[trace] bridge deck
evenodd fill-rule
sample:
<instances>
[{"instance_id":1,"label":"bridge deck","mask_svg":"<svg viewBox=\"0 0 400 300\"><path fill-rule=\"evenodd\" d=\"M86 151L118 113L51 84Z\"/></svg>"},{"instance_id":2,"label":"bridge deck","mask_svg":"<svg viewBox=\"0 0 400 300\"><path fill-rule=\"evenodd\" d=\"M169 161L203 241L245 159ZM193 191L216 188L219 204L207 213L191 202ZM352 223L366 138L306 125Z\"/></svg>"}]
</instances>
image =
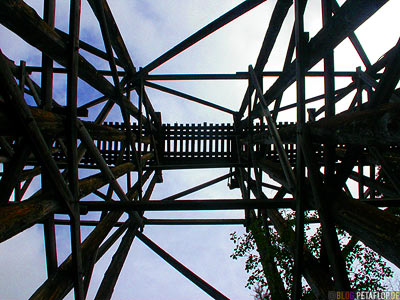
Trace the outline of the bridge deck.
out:
<instances>
[{"instance_id":1,"label":"bridge deck","mask_svg":"<svg viewBox=\"0 0 400 300\"><path fill-rule=\"evenodd\" d=\"M161 144L157 144L159 163L154 159L147 163L146 167L162 168L164 169L205 167L209 166L218 167L228 167L241 165L238 158L238 151L247 158L248 147L242 143L237 143L243 138L249 136L249 130L245 128L239 131L235 130L233 124L204 124L163 124L161 130L156 139ZM109 166L117 164L118 160L125 161L132 161L133 157L132 153L127 153L124 149L123 142L119 141L105 139L101 140L97 139L95 143ZM273 144L268 144L264 145L254 145L254 151L258 153L263 153L268 160L279 162L279 157ZM295 164L296 156L296 145L293 143L285 143L284 148L291 164ZM95 167L95 162L93 158L86 154L82 160L80 167L87 168ZM314 145L316 154L319 159L321 164L323 164L324 151L322 145ZM142 145L142 153L153 152L153 147L152 143L147 145ZM124 131L123 125L119 123L113 122L104 124ZM258 125L252 128L252 133L256 133L269 130ZM65 161L65 156L60 152L54 154L55 159L60 162ZM337 145L337 153L339 158L346 148L346 145ZM137 124L132 124L132 129L133 133L138 134L138 129ZM292 124L286 123L277 124L278 129ZM368 155L367 149L364 149L366 158ZM144 128L143 135L149 134ZM361 164L369 164L367 160ZM399 151L397 146L395 151Z\"/></svg>"}]
</instances>

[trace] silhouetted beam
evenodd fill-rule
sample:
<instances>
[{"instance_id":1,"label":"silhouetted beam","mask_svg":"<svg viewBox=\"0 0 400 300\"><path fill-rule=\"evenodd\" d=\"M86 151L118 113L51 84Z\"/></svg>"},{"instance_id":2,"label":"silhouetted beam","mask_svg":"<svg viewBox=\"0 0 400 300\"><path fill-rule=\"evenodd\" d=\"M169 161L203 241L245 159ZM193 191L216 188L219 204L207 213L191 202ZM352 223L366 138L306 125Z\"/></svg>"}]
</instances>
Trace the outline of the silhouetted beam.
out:
<instances>
[{"instance_id":1,"label":"silhouetted beam","mask_svg":"<svg viewBox=\"0 0 400 300\"><path fill-rule=\"evenodd\" d=\"M322 59L326 52L334 48L371 16L389 0L347 0L331 19L329 23L310 40L306 47L305 51L304 64L307 71ZM296 61L293 61L290 66L276 81L267 91L264 96L268 104L277 98L289 86L296 80ZM259 113L259 103L254 112L258 115Z\"/></svg>"},{"instance_id":2,"label":"silhouetted beam","mask_svg":"<svg viewBox=\"0 0 400 300\"><path fill-rule=\"evenodd\" d=\"M289 9L293 3L293 0L279 0L276 4L273 11L264 39L260 52L255 65L254 70L258 76L263 71L268 61L270 55L274 46L284 20L285 20L287 13ZM239 115L241 118L248 105L248 96L253 90L251 86L248 86L243 100L239 111Z\"/></svg>"},{"instance_id":3,"label":"silhouetted beam","mask_svg":"<svg viewBox=\"0 0 400 300\"><path fill-rule=\"evenodd\" d=\"M39 95L42 95L42 88L38 85L28 76L25 77L26 84L29 88L29 92L25 90L25 92L33 96L38 103L42 102ZM14 64L15 63L7 58L7 63L14 76L19 79L21 78L21 67ZM51 103L53 111L54 110L61 110L64 108L53 99L51 99ZM79 111L80 114L87 116L87 110L81 109ZM42 72L44 72L45 68L39 67ZM26 71L29 73L29 70Z\"/></svg>"},{"instance_id":4,"label":"silhouetted beam","mask_svg":"<svg viewBox=\"0 0 400 300\"><path fill-rule=\"evenodd\" d=\"M331 211L332 217L337 225L341 227L360 240L366 245L396 265L400 267L400 218L372 206L350 198L342 191L337 190L325 185L326 196L332 204ZM276 163L269 163L269 165L274 165L274 167L269 166L269 170L274 170L274 176L284 179L282 170L278 171L280 169L280 165ZM258 164L268 173L268 168L265 168L266 162L259 159ZM306 197L310 203L313 198Z\"/></svg>"},{"instance_id":5,"label":"silhouetted beam","mask_svg":"<svg viewBox=\"0 0 400 300\"><path fill-rule=\"evenodd\" d=\"M278 163L273 162L267 159L259 158L254 166L255 167L261 168L269 177L280 184L284 187L285 187L287 191L290 191L291 187L286 180L285 176L282 169L281 165Z\"/></svg>"},{"instance_id":6,"label":"silhouetted beam","mask_svg":"<svg viewBox=\"0 0 400 300\"><path fill-rule=\"evenodd\" d=\"M349 36L349 38L351 42L356 50L358 54L365 66L367 68L371 66L371 64L369 60L356 35L354 34L356 33L350 33ZM336 0L334 1L332 1L332 6L331 10L334 12L341 8L340 7Z\"/></svg>"},{"instance_id":7,"label":"silhouetted beam","mask_svg":"<svg viewBox=\"0 0 400 300\"><path fill-rule=\"evenodd\" d=\"M138 224L132 222L122 239L117 250L113 256L112 261L104 275L103 279L99 288L96 295L95 300L103 300L110 299L114 290L114 288L131 246L139 228Z\"/></svg>"},{"instance_id":8,"label":"silhouetted beam","mask_svg":"<svg viewBox=\"0 0 400 300\"><path fill-rule=\"evenodd\" d=\"M133 220L133 215L130 215L129 219L131 220L128 229L119 246L113 257L111 262L105 273L99 288L96 295L95 300L107 300L111 299L112 294L125 261L132 243L139 229L139 224ZM148 201L150 198L156 184L158 180L157 175L154 175L147 189L142 201ZM138 215L139 219L143 216L144 212L140 212Z\"/></svg>"},{"instance_id":9,"label":"silhouetted beam","mask_svg":"<svg viewBox=\"0 0 400 300\"><path fill-rule=\"evenodd\" d=\"M198 286L200 288L209 295L215 299L228 299L228 298L191 271L161 248L143 234L137 231L137 237L145 244L156 253L173 267L177 270L188 279Z\"/></svg>"},{"instance_id":10,"label":"silhouetted beam","mask_svg":"<svg viewBox=\"0 0 400 300\"><path fill-rule=\"evenodd\" d=\"M81 40L79 40L79 45L80 49L84 50L96 56L105 60L108 60L107 53L106 53L91 45ZM68 34L56 28L55 30L59 35L65 39L68 39ZM68 71L64 68L54 68L54 73L65 73ZM114 59L117 65L122 67L122 64L119 59L115 57ZM33 69L29 68L28 71L41 71L40 66L39 68L35 67L33 67ZM120 71L121 76L126 74L126 72L124 71ZM111 74L111 71L106 71L106 74ZM99 73L105 75L104 71Z\"/></svg>"},{"instance_id":11,"label":"silhouetted beam","mask_svg":"<svg viewBox=\"0 0 400 300\"><path fill-rule=\"evenodd\" d=\"M163 86L149 82L145 82L145 85L152 88L177 96L181 98L185 99L216 109L233 115L237 113L236 112L224 107L208 101L198 98L182 92Z\"/></svg>"},{"instance_id":12,"label":"silhouetted beam","mask_svg":"<svg viewBox=\"0 0 400 300\"><path fill-rule=\"evenodd\" d=\"M228 73L184 74L149 74L144 76L144 80L153 81L167 81L171 80L175 81L198 80L247 80L249 77L247 72L238 72L234 73ZM335 71L334 74L337 77L352 77L358 74L354 71ZM264 77L279 77L282 73L282 71L265 71L260 74ZM324 73L321 71L309 71L305 73L307 77L323 77ZM42 72L42 66L26 66L27 73L38 72ZM63 74L67 73L67 69L57 67L52 70L56 73ZM99 73L105 76L111 76L112 72L108 70L98 70ZM117 71L118 75L122 77L126 75L126 71ZM103 52L104 59L106 59L106 53ZM84 42L80 41L80 47ZM82 46L81 50L85 50ZM116 60L118 58L113 58ZM18 74L13 74L16 76Z\"/></svg>"},{"instance_id":13,"label":"silhouetted beam","mask_svg":"<svg viewBox=\"0 0 400 300\"><path fill-rule=\"evenodd\" d=\"M46 24L32 8L22 1L5 0L0 2L0 22L5 26L18 35L28 43L45 53L65 68L68 64L67 57L67 40L63 39L56 31ZM90 85L102 93L115 101L115 88L107 79L98 72L94 66L81 56L79 56L79 77L85 81ZM138 119L138 109L124 96L122 100L131 114Z\"/></svg>"},{"instance_id":14,"label":"silhouetted beam","mask_svg":"<svg viewBox=\"0 0 400 300\"><path fill-rule=\"evenodd\" d=\"M400 267L400 218L389 213L378 209L372 206L347 197L343 191L332 200L333 204L333 218L338 225L360 240L366 245L399 267Z\"/></svg>"},{"instance_id":15,"label":"silhouetted beam","mask_svg":"<svg viewBox=\"0 0 400 300\"><path fill-rule=\"evenodd\" d=\"M124 42L117 25L110 9L106 1L100 1L103 10L109 33L110 33L111 41L112 46L118 58L129 75L135 74L136 70ZM93 11L97 17L97 19L100 19L100 13L97 8L95 1L97 0L88 0L89 3Z\"/></svg>"},{"instance_id":16,"label":"silhouetted beam","mask_svg":"<svg viewBox=\"0 0 400 300\"><path fill-rule=\"evenodd\" d=\"M60 201L53 196L39 194L19 203L14 203L3 206L0 207L0 242L6 240L41 221L51 214L58 212L64 212L63 208L60 204ZM101 173L84 178L79 181L79 187L80 197L83 197L89 194L107 184L108 182ZM125 163L111 169L116 178L120 177L128 172L135 170L135 166L131 163Z\"/></svg>"},{"instance_id":17,"label":"silhouetted beam","mask_svg":"<svg viewBox=\"0 0 400 300\"><path fill-rule=\"evenodd\" d=\"M266 0L246 0L234 8L215 20L204 27L168 51L143 68L138 74L144 74L148 73L161 65L178 54L190 47L204 38L242 15L265 1Z\"/></svg>"},{"instance_id":18,"label":"silhouetted beam","mask_svg":"<svg viewBox=\"0 0 400 300\"><path fill-rule=\"evenodd\" d=\"M352 112L345 112L329 118L325 118L315 122L308 123L310 128L310 132L314 142L318 142L323 143L327 142L340 144L371 145L388 145L400 143L400 103L389 103L373 109L367 109L362 111ZM279 134L285 143L294 143L296 139L296 125L290 125L279 130ZM258 143L273 143L269 133L260 133L253 136L253 142Z\"/></svg>"},{"instance_id":19,"label":"silhouetted beam","mask_svg":"<svg viewBox=\"0 0 400 300\"><path fill-rule=\"evenodd\" d=\"M220 182L232 176L232 173L228 173L228 174L220 176L220 177L214 179L191 188L173 195L167 197L162 199L162 201L172 201L177 199L195 192L212 185Z\"/></svg>"},{"instance_id":20,"label":"silhouetted beam","mask_svg":"<svg viewBox=\"0 0 400 300\"><path fill-rule=\"evenodd\" d=\"M213 225L243 225L246 221L243 219L144 219L144 225L168 225L179 226L183 225L187 226L202 225L208 226ZM83 220L81 222L81 226L96 226L100 221ZM55 222L56 225L68 225L70 224L69 220L56 219ZM118 227L125 223L119 222L114 226Z\"/></svg>"},{"instance_id":21,"label":"silhouetted beam","mask_svg":"<svg viewBox=\"0 0 400 300\"><path fill-rule=\"evenodd\" d=\"M93 191L98 189L107 183L107 180L102 173L99 173L80 180L79 191L80 189L80 196L81 198L89 194ZM132 163L128 162L129 163L124 163L118 166L111 168L111 170L115 178L120 177L128 173L136 170L136 166ZM142 162L152 158L152 154L147 154L143 156Z\"/></svg>"},{"instance_id":22,"label":"silhouetted beam","mask_svg":"<svg viewBox=\"0 0 400 300\"><path fill-rule=\"evenodd\" d=\"M127 256L132 243L139 229L139 224L133 220L133 215L129 216L130 223L127 232L123 238L117 250L113 256L112 260L104 275L103 279L96 295L95 300L106 300L110 299L114 290L117 281ZM148 187L144 196L140 201L147 201L149 200L154 189L155 185L158 181L158 176L154 175ZM143 216L144 212L141 212L137 215L141 218ZM138 180L139 186L140 184Z\"/></svg>"},{"instance_id":23,"label":"silhouetted beam","mask_svg":"<svg viewBox=\"0 0 400 300\"><path fill-rule=\"evenodd\" d=\"M93 211L108 211L121 210L129 212L134 211L158 211L181 210L232 210L241 209L272 208L293 208L294 203L293 200L267 201L257 200L248 201L240 200L219 199L215 200L187 200L165 201L160 200L158 201L154 200L147 202L128 202L114 201L110 202L88 201L79 202L83 210Z\"/></svg>"}]
</instances>

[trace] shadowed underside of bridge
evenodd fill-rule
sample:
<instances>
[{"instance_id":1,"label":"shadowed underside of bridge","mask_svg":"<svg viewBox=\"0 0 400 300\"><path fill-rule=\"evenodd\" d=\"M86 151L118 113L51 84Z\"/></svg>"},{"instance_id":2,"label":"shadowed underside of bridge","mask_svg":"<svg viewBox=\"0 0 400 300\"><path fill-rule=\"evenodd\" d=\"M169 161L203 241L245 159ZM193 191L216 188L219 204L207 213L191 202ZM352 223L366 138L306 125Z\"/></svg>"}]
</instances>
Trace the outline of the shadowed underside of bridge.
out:
<instances>
[{"instance_id":1,"label":"shadowed underside of bridge","mask_svg":"<svg viewBox=\"0 0 400 300\"><path fill-rule=\"evenodd\" d=\"M153 70L220 28L261 4L262 0L244 1L137 71L118 29L118 16L114 16L105 0L88 0L100 26L105 52L79 39L80 1L71 1L68 34L54 27L55 4L53 0L44 1L43 19L23 1L5 0L0 2L0 23L42 53L42 64L36 67L9 60L4 54L0 53L0 155L2 166L0 185L0 241L5 241L36 224L44 224L48 278L30 299L62 299L73 289L76 299L85 299L95 263L119 240L119 245L99 287L96 299L110 299L133 240L137 237L191 281L215 299L227 299L223 291L219 291L184 266L148 238L142 230L145 224L242 224L248 226L261 219L281 234L290 234L286 246L294 256L293 298L300 299L302 277L306 280L317 299L327 299L329 290L351 290L335 227L341 228L400 268L400 222L397 209L400 203L399 167L400 163L400 93L398 89L400 74L400 43L393 45L375 62L370 61L354 31L386 4L385 0L347 0L340 6L333 0L321 0L323 27L311 38L304 30L303 16L307 0L277 0L257 60L247 71L230 74L152 74ZM232 115L232 122L224 124L167 124L162 122L163 112L156 111L147 92L151 88ZM234 110L155 83L155 81L178 81L182 80L244 80L248 81L240 107ZM152 190L163 181L163 169L227 168L229 173L160 200L151 199ZM223 219L157 220L144 218L145 211L202 210L221 210L226 209L245 210L245 219ZM317 210L323 234L327 263L323 263L304 246L304 215L306 210ZM265 68L283 24L293 4L295 17L290 38L282 70L271 72ZM349 39L363 64L363 69L335 71L333 50L345 39ZM240 189L242 199L208 199L176 200L227 179L230 189ZM266 258L265 249L259 249L272 299L286 299L282 282L274 260ZM70 226L72 254L63 262L57 262L55 224ZM53 78L56 73L66 74L66 104L54 99ZM306 99L305 78L322 77L324 94ZM102 95L82 104L77 101L79 78ZM282 97L294 83L296 88L295 103L283 106ZM41 187L29 198L25 193L35 176L41 176ZM296 211L295 227L288 223L280 208ZM118 109L123 122L104 122L114 107ZM109 63L109 70L99 70L89 62L94 58ZM276 122L285 110L293 113L292 123ZM80 216L92 211L101 212L101 218L82 221ZM95 226L92 232L81 242L81 226ZM335 79L346 77L350 83L342 88L335 87ZM358 193L352 193L347 186L349 179L358 183ZM309 71L321 60L324 71ZM70 220L55 219L55 214L66 214ZM276 78L269 86L264 85L263 78ZM34 81L32 74L40 75L40 85ZM91 170L85 178L77 174ZM257 245L268 245L265 241L256 240ZM126 178L127 184L122 187L120 178ZM273 190L274 197L267 197L267 191ZM350 98L344 110L341 102ZM138 99L136 107L130 97Z\"/></svg>"}]
</instances>

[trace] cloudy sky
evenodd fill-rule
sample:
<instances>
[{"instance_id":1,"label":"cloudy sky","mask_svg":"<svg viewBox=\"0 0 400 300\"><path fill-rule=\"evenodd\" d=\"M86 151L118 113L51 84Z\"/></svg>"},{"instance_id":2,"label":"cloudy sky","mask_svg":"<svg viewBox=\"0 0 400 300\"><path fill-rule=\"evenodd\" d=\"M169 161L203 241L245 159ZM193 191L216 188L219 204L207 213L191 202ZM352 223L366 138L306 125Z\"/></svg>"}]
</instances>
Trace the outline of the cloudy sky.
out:
<instances>
[{"instance_id":1,"label":"cloudy sky","mask_svg":"<svg viewBox=\"0 0 400 300\"><path fill-rule=\"evenodd\" d=\"M184 39L216 18L238 5L241 1L222 0L218 1L204 0L183 1L169 0L138 1L134 0L113 0L109 3L136 68L143 67ZM146 235L194 272L231 299L251 299L252 292L244 288L247 278L242 261L234 261L229 258L234 246L229 240L229 234L234 231L243 232L243 228L236 226L178 226L172 227L148 226L144 229ZM247 70L249 63L254 65L276 0L269 0L156 69L151 74L218 73L233 73ZM139 241L135 240L116 287L113 299L200 299L209 299L208 295L191 283ZM27 299L45 279L46 274L42 227L37 225L0 245L0 299ZM393 16L400 11L400 1L392 0L358 30L357 34L372 63L395 44L400 35L398 16ZM161 111L164 123L221 123L232 122L231 115L148 88L147 92L156 111ZM246 81L187 81L183 82L155 82L238 111L247 85ZM220 170L164 171L164 183L156 185L152 199L157 200L225 174L230 170ZM1 48L4 54L18 63L22 58L29 65L39 65L41 60L40 53L0 25ZM83 1L82 8L81 39L99 48L104 49L98 24L87 3ZM292 25L294 13L291 9L266 70L281 70ZM348 40L336 49L335 65L338 70L352 70L363 65ZM239 198L239 192L229 190L226 181L186 197L187 199L224 198ZM164 213L147 213L146 217L227 218L242 218L242 212L224 212ZM305 18L305 26L311 37L321 28L320 0L309 0ZM59 264L70 254L68 227L57 227ZM88 299L93 298L115 247L96 266ZM68 1L57 1L57 13L56 26L65 32L68 28ZM95 98L100 94L83 82L79 82L79 106ZM65 75L56 75L54 96L61 104L65 104ZM320 79L308 79L307 84L307 98L322 93L323 87ZM88 60L101 69L109 68L106 62L86 56ZM42 10L41 1L26 1L41 15ZM294 102L293 93L286 93L284 105ZM110 116L109 120L120 120L120 113L116 109ZM293 111L282 115L281 120L292 121ZM32 194L39 185L36 180L27 195ZM337 80L338 87L345 86L349 80ZM95 107L89 116L90 120L101 107ZM40 84L40 78L36 73L31 76ZM265 79L265 88L275 79ZM89 229L82 230L82 239L88 234ZM88 175L84 172L80 172L81 178ZM74 298L71 292L67 299ZM134 95L132 101L137 101Z\"/></svg>"}]
</instances>

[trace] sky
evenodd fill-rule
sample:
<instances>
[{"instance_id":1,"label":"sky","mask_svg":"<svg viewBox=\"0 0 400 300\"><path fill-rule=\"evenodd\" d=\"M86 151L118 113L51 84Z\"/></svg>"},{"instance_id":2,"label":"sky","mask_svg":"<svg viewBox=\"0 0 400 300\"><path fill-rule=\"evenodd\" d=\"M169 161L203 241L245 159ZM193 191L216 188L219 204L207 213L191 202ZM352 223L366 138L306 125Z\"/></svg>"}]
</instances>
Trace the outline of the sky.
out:
<instances>
[{"instance_id":1,"label":"sky","mask_svg":"<svg viewBox=\"0 0 400 300\"><path fill-rule=\"evenodd\" d=\"M133 0L115 0L108 1L136 68L145 66L178 43L216 18L242 2L223 0L218 1L204 0L181 1L167 0L141 1ZM198 275L231 299L252 299L253 292L244 287L248 276L244 270L244 262L230 259L234 246L229 237L232 232L244 233L242 226L146 226L144 233L157 244ZM155 70L150 74L221 73L232 73L246 71L250 63L254 65L276 0L269 0L196 44ZM139 241L135 239L117 285L112 299L118 300L133 299L161 299L210 299L210 297L180 274ZM27 299L46 278L46 273L42 226L37 225L0 245L0 299ZM400 35L400 26L396 12L400 11L400 1L391 0L356 32L372 63L396 43ZM224 123L233 122L230 115L148 88L147 92L156 111L161 111L164 123ZM155 82L235 110L239 109L247 85L246 81L187 81L183 82ZM200 170L163 171L164 182L157 185L151 199L158 200L227 173L227 169L198 169ZM40 65L40 53L0 25L0 46L4 54L17 63L22 59L27 61L27 65ZM81 39L104 50L98 24L87 3L82 1ZM294 12L291 8L266 69L272 71L281 70L292 25ZM335 51L335 65L338 70L352 70L363 65L348 41L344 41ZM194 218L243 218L241 211L210 212L146 213L145 217ZM229 191L226 180L211 187L188 196L182 199L197 199L240 198L239 190ZM305 18L305 29L313 37L321 27L320 0L309 0ZM116 247L114 247L96 265L87 299L92 299ZM58 262L62 262L70 254L69 227L57 226ZM57 1L56 27L64 31L68 30L68 1ZM54 98L62 104L66 102L65 75L55 75ZM78 104L81 105L101 95L80 80ZM307 79L307 98L322 93L322 81L318 79ZM89 56L81 51L90 62L100 69L108 69L107 63ZM283 105L294 103L294 85L283 99ZM25 1L41 15L42 9L41 1ZM280 115L280 121L293 121L293 111ZM121 120L119 111L114 109L107 121ZM27 193L27 197L38 189L40 182L36 180ZM92 120L101 107L96 107L90 112L88 120ZM347 86L348 80L336 80L337 87ZM265 78L264 89L273 83L274 79ZM82 240L89 232L89 228L82 228ZM40 83L39 74L33 74L31 78ZM81 171L80 176L85 178L90 172ZM322 103L316 103L308 107L318 107ZM134 95L131 100L136 103L138 99ZM66 299L74 299L71 292ZM272 195L272 191L266 190L267 195ZM321 70L320 64L314 68Z\"/></svg>"}]
</instances>

